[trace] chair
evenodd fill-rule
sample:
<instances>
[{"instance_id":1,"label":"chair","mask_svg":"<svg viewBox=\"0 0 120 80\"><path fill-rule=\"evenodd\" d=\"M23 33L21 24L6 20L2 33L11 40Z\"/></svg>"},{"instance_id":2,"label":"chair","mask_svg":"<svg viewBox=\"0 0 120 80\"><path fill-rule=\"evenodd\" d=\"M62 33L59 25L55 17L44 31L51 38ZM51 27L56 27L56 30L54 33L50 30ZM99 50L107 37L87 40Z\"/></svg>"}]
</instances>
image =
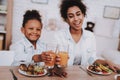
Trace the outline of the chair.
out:
<instances>
[{"instance_id":1,"label":"chair","mask_svg":"<svg viewBox=\"0 0 120 80\"><path fill-rule=\"evenodd\" d=\"M14 59L14 51L0 51L0 66L11 66L12 63Z\"/></svg>"}]
</instances>

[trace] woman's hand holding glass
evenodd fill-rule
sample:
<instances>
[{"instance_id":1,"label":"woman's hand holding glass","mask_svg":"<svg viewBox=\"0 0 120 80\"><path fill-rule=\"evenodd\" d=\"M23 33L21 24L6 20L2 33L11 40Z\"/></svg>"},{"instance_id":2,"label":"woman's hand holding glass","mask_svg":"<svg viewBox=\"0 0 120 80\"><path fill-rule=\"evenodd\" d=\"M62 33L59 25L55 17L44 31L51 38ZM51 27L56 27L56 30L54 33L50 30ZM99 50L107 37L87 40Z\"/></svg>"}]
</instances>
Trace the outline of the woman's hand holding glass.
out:
<instances>
[{"instance_id":1,"label":"woman's hand holding glass","mask_svg":"<svg viewBox=\"0 0 120 80\"><path fill-rule=\"evenodd\" d=\"M69 46L67 45L58 45L58 50L56 58L56 63L58 66L59 67L67 67L69 57L68 53L69 49Z\"/></svg>"},{"instance_id":2,"label":"woman's hand holding glass","mask_svg":"<svg viewBox=\"0 0 120 80\"><path fill-rule=\"evenodd\" d=\"M61 64L66 65L64 67L66 67L67 66L67 63L69 58L69 55L67 55L66 60L64 63L61 58L60 55L56 55L56 62L55 63L56 65L61 65ZM58 66L61 67L61 66ZM62 62L63 62L63 63Z\"/></svg>"}]
</instances>

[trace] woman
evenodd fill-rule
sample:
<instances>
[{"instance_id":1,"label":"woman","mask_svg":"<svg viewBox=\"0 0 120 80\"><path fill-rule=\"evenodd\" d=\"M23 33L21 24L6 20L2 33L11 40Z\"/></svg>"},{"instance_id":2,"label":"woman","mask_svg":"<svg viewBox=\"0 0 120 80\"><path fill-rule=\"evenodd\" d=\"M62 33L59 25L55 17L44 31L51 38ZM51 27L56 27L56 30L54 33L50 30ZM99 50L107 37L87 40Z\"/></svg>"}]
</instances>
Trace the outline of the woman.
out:
<instances>
[{"instance_id":1,"label":"woman","mask_svg":"<svg viewBox=\"0 0 120 80\"><path fill-rule=\"evenodd\" d=\"M79 0L63 0L61 4L60 9L61 16L64 20L64 21L68 23L69 27L68 29L61 31L56 35L57 42L60 44L67 44L65 43L69 44L70 49L69 50L69 56L70 58L68 64L71 65L89 65L95 63L100 63L104 65L107 65L116 72L117 69L120 68L120 66L117 65L107 60L103 60L99 59L98 58L96 55L96 42L94 34L92 32L85 30L82 28L85 16L86 16L86 6ZM60 60L60 58L58 58L58 63Z\"/></svg>"},{"instance_id":2,"label":"woman","mask_svg":"<svg viewBox=\"0 0 120 80\"><path fill-rule=\"evenodd\" d=\"M92 32L85 30L82 28L85 16L86 16L86 7L81 1L77 0L63 0L60 7L60 11L61 15L65 22L67 22L69 26L69 28L67 29L62 30L55 34L56 42L59 44L69 44L69 58L68 65L89 65L95 63L100 63L104 65L107 65L116 72L117 69L120 68L120 66L113 63L107 60L103 60L99 59L98 58L96 55L96 42L94 34ZM57 56L56 61L57 61L56 64L59 64L60 60L61 60L59 56ZM34 59L39 57L40 56L36 55L38 56L34 56L33 60L36 60ZM47 59L51 60L51 57L49 56L47 56ZM38 60L37 60L35 61L40 61Z\"/></svg>"},{"instance_id":3,"label":"woman","mask_svg":"<svg viewBox=\"0 0 120 80\"><path fill-rule=\"evenodd\" d=\"M23 32L24 37L19 41L14 44L11 45L10 49L16 52L15 53L14 63L12 64L17 65L18 65L18 62L21 61L31 62L32 61L32 57L33 55L39 53L43 53L41 52L45 49L44 44L45 43L42 43L39 39L41 35L42 26L41 16L37 10L27 10L23 17L23 23L21 29L22 34Z\"/></svg>"}]
</instances>

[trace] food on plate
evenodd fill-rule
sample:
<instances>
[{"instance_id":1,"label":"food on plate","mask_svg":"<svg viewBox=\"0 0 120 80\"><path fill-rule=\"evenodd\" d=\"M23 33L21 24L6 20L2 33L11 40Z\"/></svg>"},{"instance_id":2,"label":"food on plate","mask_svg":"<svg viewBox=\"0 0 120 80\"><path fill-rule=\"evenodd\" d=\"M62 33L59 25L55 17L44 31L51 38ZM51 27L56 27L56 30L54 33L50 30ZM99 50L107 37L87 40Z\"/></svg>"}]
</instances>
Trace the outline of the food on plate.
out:
<instances>
[{"instance_id":1,"label":"food on plate","mask_svg":"<svg viewBox=\"0 0 120 80\"><path fill-rule=\"evenodd\" d=\"M93 71L96 72L108 73L112 73L113 71L108 67L101 64L96 63L94 64L89 66L88 69Z\"/></svg>"},{"instance_id":2,"label":"food on plate","mask_svg":"<svg viewBox=\"0 0 120 80\"><path fill-rule=\"evenodd\" d=\"M118 72L116 73L120 74L120 69L116 71Z\"/></svg>"},{"instance_id":3,"label":"food on plate","mask_svg":"<svg viewBox=\"0 0 120 80\"><path fill-rule=\"evenodd\" d=\"M34 71L34 65L30 64L29 64L27 68L28 68L28 71L32 71L30 72Z\"/></svg>"},{"instance_id":4,"label":"food on plate","mask_svg":"<svg viewBox=\"0 0 120 80\"><path fill-rule=\"evenodd\" d=\"M41 66L30 64L28 66L25 64L20 64L19 69L26 72L26 74L31 75L39 75L44 74L44 68Z\"/></svg>"},{"instance_id":5,"label":"food on plate","mask_svg":"<svg viewBox=\"0 0 120 80\"><path fill-rule=\"evenodd\" d=\"M20 64L19 69L23 71L27 71L27 67L26 64Z\"/></svg>"},{"instance_id":6,"label":"food on plate","mask_svg":"<svg viewBox=\"0 0 120 80\"><path fill-rule=\"evenodd\" d=\"M101 64L99 64L99 65L103 72L111 72L109 73L113 72L110 68L105 66Z\"/></svg>"}]
</instances>

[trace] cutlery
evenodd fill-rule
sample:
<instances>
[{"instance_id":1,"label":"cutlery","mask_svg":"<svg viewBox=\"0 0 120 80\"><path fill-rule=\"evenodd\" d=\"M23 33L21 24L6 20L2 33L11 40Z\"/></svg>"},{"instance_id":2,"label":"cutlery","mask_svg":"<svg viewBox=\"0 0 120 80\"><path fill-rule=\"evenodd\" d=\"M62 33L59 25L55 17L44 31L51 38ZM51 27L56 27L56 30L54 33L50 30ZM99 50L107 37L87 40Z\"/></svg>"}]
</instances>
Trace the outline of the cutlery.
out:
<instances>
[{"instance_id":1,"label":"cutlery","mask_svg":"<svg viewBox=\"0 0 120 80\"><path fill-rule=\"evenodd\" d=\"M14 80L17 80L17 78L14 73L12 69L10 69L10 71L12 74Z\"/></svg>"},{"instance_id":2,"label":"cutlery","mask_svg":"<svg viewBox=\"0 0 120 80\"><path fill-rule=\"evenodd\" d=\"M86 70L81 66L78 67L81 69L88 74L88 75L93 76L91 73Z\"/></svg>"}]
</instances>

